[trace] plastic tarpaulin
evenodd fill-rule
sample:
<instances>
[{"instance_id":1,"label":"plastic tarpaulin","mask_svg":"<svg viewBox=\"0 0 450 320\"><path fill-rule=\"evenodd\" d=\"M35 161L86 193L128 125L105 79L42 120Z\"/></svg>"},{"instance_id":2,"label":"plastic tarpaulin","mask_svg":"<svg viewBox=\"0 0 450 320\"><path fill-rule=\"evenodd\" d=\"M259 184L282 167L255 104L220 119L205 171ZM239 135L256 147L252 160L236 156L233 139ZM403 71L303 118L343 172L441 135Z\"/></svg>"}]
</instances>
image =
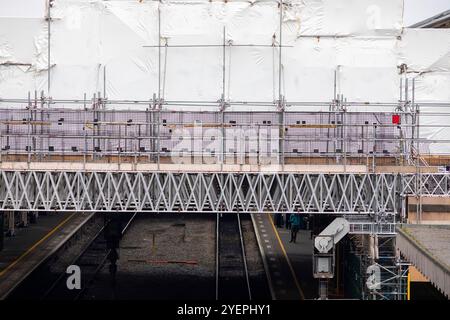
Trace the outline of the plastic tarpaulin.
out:
<instances>
[{"instance_id":1,"label":"plastic tarpaulin","mask_svg":"<svg viewBox=\"0 0 450 320\"><path fill-rule=\"evenodd\" d=\"M402 40L399 44L399 64L403 63L407 65L408 78L415 80L415 101L420 102L431 103L450 102L450 33L448 29L405 29L402 36ZM434 106L421 107L420 126L420 137L429 140L442 141L442 142L427 144L421 148L421 152L440 153L450 154L450 143L445 141L450 141L450 128L446 127L450 122L449 109L438 105Z\"/></svg>"},{"instance_id":2,"label":"plastic tarpaulin","mask_svg":"<svg viewBox=\"0 0 450 320\"><path fill-rule=\"evenodd\" d=\"M295 0L287 2L290 4L287 8L284 20L292 23L292 27L297 30L297 35L324 36L336 35L349 36L375 34L395 34L401 31L403 26L402 22L403 16L403 1L395 0L380 0L376 1L370 0Z\"/></svg>"},{"instance_id":3,"label":"plastic tarpaulin","mask_svg":"<svg viewBox=\"0 0 450 320\"><path fill-rule=\"evenodd\" d=\"M450 72L450 33L448 29L405 29L399 42L399 63L405 63L408 67L408 72L422 73L427 72Z\"/></svg>"},{"instance_id":4,"label":"plastic tarpaulin","mask_svg":"<svg viewBox=\"0 0 450 320\"><path fill-rule=\"evenodd\" d=\"M223 96L232 101L258 101L270 102L279 98L279 77L280 9L276 1L233 1L228 3L203 1L107 1L55 0L51 13L51 76L50 95L56 98L79 99L85 95L105 91L109 99L149 100L159 92L166 101L217 101ZM395 34L401 31L402 1L377 1L375 7L372 1L309 0L305 1L287 1L283 7L282 25L283 29L281 75L281 93L290 101L328 101L334 96L334 72L340 66L338 90L352 100L362 101L391 102L398 100L396 89L385 91L385 86L398 84L398 78L392 70L396 70ZM18 27L6 33L24 44L36 43L34 50L20 49L11 56L18 62L31 61L34 68L28 70L42 73L47 67L47 24L43 16L38 26L27 28ZM19 97L29 91L47 89L46 76L35 81L36 75L26 74L17 91L13 90L8 79L0 84L1 97ZM368 90L355 92L350 82L362 74ZM2 53L13 41L2 36ZM21 52L33 53L29 60L20 56ZM372 90L380 83L384 84L380 90ZM15 18L18 24L27 19ZM221 45L225 42L225 57ZM21 72L15 71L14 79ZM378 81L381 73L384 81ZM158 49L159 42L165 47ZM12 24L4 18L3 23ZM376 69L371 77L371 68Z\"/></svg>"},{"instance_id":5,"label":"plastic tarpaulin","mask_svg":"<svg viewBox=\"0 0 450 320\"><path fill-rule=\"evenodd\" d=\"M403 0L284 0L281 20L279 2L269 0L242 1L170 0L160 2L144 0L120 0L110 1L88 0L55 0L51 10L50 43L48 39L47 0L19 0L13 2L0 1L0 98L26 98L28 91L44 91L47 95L48 49L50 44L50 97L64 99L82 99L85 93L90 97L95 93L104 91L110 100L151 100L154 94L168 101L198 101L216 103L223 97L229 101L246 102L245 110L252 109L252 103L261 102L269 104L279 99L280 92L294 111L296 102L323 102L324 106L334 98L335 92L356 103L398 103L400 82L399 65L407 64L407 77L416 79L416 102L450 102L450 30L403 29ZM280 24L282 29L280 65ZM424 135L432 136L433 132L424 131ZM423 117L423 121L434 121Z\"/></svg>"}]
</instances>

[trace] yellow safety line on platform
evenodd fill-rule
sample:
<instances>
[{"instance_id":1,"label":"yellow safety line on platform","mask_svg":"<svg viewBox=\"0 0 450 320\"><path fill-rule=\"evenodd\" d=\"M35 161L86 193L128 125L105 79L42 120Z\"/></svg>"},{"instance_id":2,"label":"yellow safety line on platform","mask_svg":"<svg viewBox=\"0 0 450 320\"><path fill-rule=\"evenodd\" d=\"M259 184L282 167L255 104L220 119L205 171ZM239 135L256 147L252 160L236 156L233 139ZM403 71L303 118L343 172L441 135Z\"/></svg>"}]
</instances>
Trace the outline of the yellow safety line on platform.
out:
<instances>
[{"instance_id":1,"label":"yellow safety line on platform","mask_svg":"<svg viewBox=\"0 0 450 320\"><path fill-rule=\"evenodd\" d=\"M68 217L59 224L48 233L25 252L9 265L3 270L0 273L0 277L2 276L15 265L34 250L35 250L37 246L38 246L47 239L66 223L67 221L73 217L76 213L74 213Z\"/></svg>"},{"instance_id":2,"label":"yellow safety line on platform","mask_svg":"<svg viewBox=\"0 0 450 320\"><path fill-rule=\"evenodd\" d=\"M290 270L294 279L295 284L300 294L302 300L306 300L303 292L300 286L294 270L292 266L283 244L277 230L269 213L267 213L267 215L274 231L282 251L284 256L285 256L287 262Z\"/></svg>"},{"instance_id":3,"label":"yellow safety line on platform","mask_svg":"<svg viewBox=\"0 0 450 320\"><path fill-rule=\"evenodd\" d=\"M407 299L409 302L410 298L410 283L411 281L410 276L410 272L408 267L407 283Z\"/></svg>"}]
</instances>

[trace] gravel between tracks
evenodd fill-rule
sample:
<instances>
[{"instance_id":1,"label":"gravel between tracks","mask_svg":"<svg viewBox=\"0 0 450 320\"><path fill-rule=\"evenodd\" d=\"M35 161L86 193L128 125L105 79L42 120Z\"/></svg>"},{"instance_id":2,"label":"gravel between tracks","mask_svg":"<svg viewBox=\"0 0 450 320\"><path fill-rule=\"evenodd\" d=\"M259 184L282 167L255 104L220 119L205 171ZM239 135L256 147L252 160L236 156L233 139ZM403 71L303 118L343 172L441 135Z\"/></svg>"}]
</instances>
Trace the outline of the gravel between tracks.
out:
<instances>
[{"instance_id":1,"label":"gravel between tracks","mask_svg":"<svg viewBox=\"0 0 450 320\"><path fill-rule=\"evenodd\" d=\"M214 297L214 285L215 267L215 216L211 215L208 219L205 215L191 214L187 215L166 214L162 215L150 215L137 216L124 236L120 245L117 269L115 293L111 293L110 277L107 263L86 295L86 299L98 298L105 299L113 298L120 299L208 299Z\"/></svg>"},{"instance_id":2,"label":"gravel between tracks","mask_svg":"<svg viewBox=\"0 0 450 320\"><path fill-rule=\"evenodd\" d=\"M181 216L153 217L145 219L138 218L131 226L121 243L119 255L120 259L118 265L119 270L124 272L160 274L164 276L168 273L183 273L187 271L200 276L210 277L214 275L215 240L214 236L215 224L213 217L207 220L203 217L180 215ZM165 263L165 261L171 261L180 263ZM191 262L194 264L185 264L181 262Z\"/></svg>"}]
</instances>

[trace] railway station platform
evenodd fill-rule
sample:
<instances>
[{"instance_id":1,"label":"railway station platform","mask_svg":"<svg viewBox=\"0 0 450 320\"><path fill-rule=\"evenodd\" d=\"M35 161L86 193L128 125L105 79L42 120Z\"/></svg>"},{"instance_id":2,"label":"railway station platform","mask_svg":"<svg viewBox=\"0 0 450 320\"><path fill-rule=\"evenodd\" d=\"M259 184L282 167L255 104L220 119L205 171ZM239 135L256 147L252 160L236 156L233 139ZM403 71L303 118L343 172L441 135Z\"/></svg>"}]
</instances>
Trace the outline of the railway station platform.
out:
<instances>
[{"instance_id":1,"label":"railway station platform","mask_svg":"<svg viewBox=\"0 0 450 320\"><path fill-rule=\"evenodd\" d=\"M255 227L255 231L260 247L261 254L264 262L269 284L271 290L272 298L276 300L299 300L316 298L313 293L317 291L312 278L312 268L311 253L312 247L310 243L308 231L300 231L297 236L297 243L289 243L289 230L275 227L271 214L266 214L257 214L253 215Z\"/></svg>"},{"instance_id":2,"label":"railway station platform","mask_svg":"<svg viewBox=\"0 0 450 320\"><path fill-rule=\"evenodd\" d=\"M426 225L406 224L397 228L398 234L396 244L397 248L407 259L415 267L448 299L450 298L450 253L448 249L450 241L450 225Z\"/></svg>"},{"instance_id":3,"label":"railway station platform","mask_svg":"<svg viewBox=\"0 0 450 320\"><path fill-rule=\"evenodd\" d=\"M11 291L39 265L47 258L59 249L78 229L82 225L92 216L92 213L84 214L64 212L58 212L40 216L36 224L29 224L26 228L20 229L16 229L16 234L12 237L5 237L3 250L0 251L0 300L5 299Z\"/></svg>"},{"instance_id":4,"label":"railway station platform","mask_svg":"<svg viewBox=\"0 0 450 320\"><path fill-rule=\"evenodd\" d=\"M299 283L304 295L304 299L314 299L318 297L318 285L317 280L313 278L313 260L312 262L313 246L312 241L310 237L311 233L309 230L299 230L297 236L296 243L290 243L290 230L283 228L277 228L278 234L282 242Z\"/></svg>"}]
</instances>

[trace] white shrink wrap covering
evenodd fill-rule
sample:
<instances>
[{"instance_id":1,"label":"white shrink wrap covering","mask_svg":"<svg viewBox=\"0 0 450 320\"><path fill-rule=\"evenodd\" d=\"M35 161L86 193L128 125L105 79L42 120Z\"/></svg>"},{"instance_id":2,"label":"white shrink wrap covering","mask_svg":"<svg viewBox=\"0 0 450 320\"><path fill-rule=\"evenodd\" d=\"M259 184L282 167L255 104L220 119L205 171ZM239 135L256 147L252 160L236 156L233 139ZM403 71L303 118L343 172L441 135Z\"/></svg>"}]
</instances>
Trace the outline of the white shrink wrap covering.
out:
<instances>
[{"instance_id":1,"label":"white shrink wrap covering","mask_svg":"<svg viewBox=\"0 0 450 320\"><path fill-rule=\"evenodd\" d=\"M15 0L11 1L7 0L0 0L0 18L15 18L19 19L32 18L44 18L46 10L47 0Z\"/></svg>"},{"instance_id":2,"label":"white shrink wrap covering","mask_svg":"<svg viewBox=\"0 0 450 320\"><path fill-rule=\"evenodd\" d=\"M450 155L450 128L446 126L450 125L450 116L447 108L425 107L421 107L421 112L425 114L420 116L420 139L428 141L434 140L434 143L424 143L420 146L420 150L422 153L439 154L445 154Z\"/></svg>"},{"instance_id":3,"label":"white shrink wrap covering","mask_svg":"<svg viewBox=\"0 0 450 320\"><path fill-rule=\"evenodd\" d=\"M415 98L416 102L425 102L429 103L450 102L450 72L431 72L429 73L425 73L415 76Z\"/></svg>"},{"instance_id":4,"label":"white shrink wrap covering","mask_svg":"<svg viewBox=\"0 0 450 320\"><path fill-rule=\"evenodd\" d=\"M0 97L19 98L17 97L26 98L28 90L47 90L47 85L47 26L42 19L32 18L26 18L20 19L8 17L9 18L0 18Z\"/></svg>"},{"instance_id":5,"label":"white shrink wrap covering","mask_svg":"<svg viewBox=\"0 0 450 320\"><path fill-rule=\"evenodd\" d=\"M415 76L415 97L416 101L431 103L436 103L436 106L422 106L420 110L421 112L419 123L420 123L420 137L427 140L441 140L439 142L423 145L421 152L426 152L438 154L450 154L450 128L446 126L450 125L450 108L437 104L441 102L450 101L450 72L431 72L425 73Z\"/></svg>"},{"instance_id":6,"label":"white shrink wrap covering","mask_svg":"<svg viewBox=\"0 0 450 320\"><path fill-rule=\"evenodd\" d=\"M396 34L400 32L403 26L403 0L380 0L376 1L370 0L292 0L286 10L286 14L284 20L291 22L291 28L296 30L298 36L350 36L374 34Z\"/></svg>"},{"instance_id":7,"label":"white shrink wrap covering","mask_svg":"<svg viewBox=\"0 0 450 320\"><path fill-rule=\"evenodd\" d=\"M52 25L54 34L51 41L52 61L55 65L52 75L52 88L51 92L54 97L62 97L74 99L83 97L84 92L90 94L105 90L109 99L149 99L157 89L156 85L158 77L157 58L155 54L155 49L143 47L147 43L157 41L157 4L150 2L137 5L131 2L121 1L102 2L96 1L87 2L73 1L56 1L53 11L55 21ZM64 88L70 88L69 92L65 92Z\"/></svg>"},{"instance_id":8,"label":"white shrink wrap covering","mask_svg":"<svg viewBox=\"0 0 450 320\"><path fill-rule=\"evenodd\" d=\"M55 98L80 99L86 92L90 98L93 93L105 91L109 99L147 100L158 94L167 101L217 101L223 96L231 101L270 102L279 98L279 58L280 8L276 1L180 1L171 0L160 2L144 1L55 0L51 12L51 76L50 95ZM352 92L344 80L352 78L357 67L364 74L371 65L378 70L396 68L395 53L387 51L401 28L402 12L402 0L380 0L375 2L366 0L309 0L301 1L286 1L283 7L283 39L281 92L288 101L329 101L334 95L334 72L340 67L343 87L347 92L339 92L361 101L371 100L373 96ZM31 60L32 67L28 71L36 74L18 76L20 71L11 72L14 81L7 79L0 84L1 97L20 97L22 92L47 89L46 79L37 74L47 70L47 42L46 1L33 0L40 8L36 26L15 28L7 32L9 39L1 43L0 50L2 60L8 53L14 61ZM389 90L383 98L375 97L378 101L394 101ZM395 83L396 79L387 78L394 73L384 74L383 83ZM22 43L16 52L9 54L8 47L15 46L14 42ZM225 82L223 78L223 40L226 44L225 55ZM15 89L13 83L19 78L27 78ZM16 23L25 23L28 18L14 17ZM30 55L31 51L34 59L22 59L21 55ZM13 22L4 19L3 23L13 27ZM157 48L160 43L169 47ZM29 51L32 42L36 47ZM23 6L23 1L19 1L17 6Z\"/></svg>"},{"instance_id":9,"label":"white shrink wrap covering","mask_svg":"<svg viewBox=\"0 0 450 320\"><path fill-rule=\"evenodd\" d=\"M272 46L274 36L279 28L279 15L276 3L272 2L251 3L238 1L226 3L216 2L182 2L164 3L161 7L161 36L165 44L176 46L194 45L191 47L167 47L167 67L164 84L166 88L164 96L166 100L180 100L217 101L225 92L225 98L237 101L273 101L273 92L274 62L273 58L274 50ZM223 78L223 47L224 41L226 46L225 51L225 90ZM195 47L205 45L210 47Z\"/></svg>"},{"instance_id":10,"label":"white shrink wrap covering","mask_svg":"<svg viewBox=\"0 0 450 320\"><path fill-rule=\"evenodd\" d=\"M51 12L50 43L48 39L47 0L17 0L13 1L0 1L0 99L26 98L29 92L42 91L56 99L81 99L86 93L90 99L95 92L105 93L109 100L151 100L155 94L166 101L208 102L215 109L222 96L230 102L247 102L246 106L236 108L251 110L257 102L264 102L271 111L276 108L269 105L279 99L280 92L292 110L325 110L336 94L342 94L347 100L361 105L352 107L352 111L375 111L367 103L395 104L398 100L401 75L399 65L406 64L408 78L415 78L415 98L418 103L450 103L450 30L403 29L403 0L284 0L281 20L279 2L272 0L231 1L187 0L115 0L111 1L89 0L55 0ZM450 136L446 129L424 128L420 132L423 137ZM424 123L439 124L446 117L428 117L424 115L421 119ZM431 150L436 152L449 150L445 144L433 144ZM301 107L302 102L320 102L324 107ZM443 108L427 106L427 112L443 113ZM48 52L50 44L50 90L48 93ZM280 21L282 30L281 69L280 64Z\"/></svg>"},{"instance_id":11,"label":"white shrink wrap covering","mask_svg":"<svg viewBox=\"0 0 450 320\"><path fill-rule=\"evenodd\" d=\"M372 36L364 37L331 38L311 37L290 38L287 47L283 49L283 69L284 91L289 101L330 101L334 96L334 79L336 71L336 93L344 95L350 101L363 103L368 102L393 103L398 102L400 79L397 66L397 54L396 50L397 42L396 37L385 37L377 38Z\"/></svg>"},{"instance_id":12,"label":"white shrink wrap covering","mask_svg":"<svg viewBox=\"0 0 450 320\"><path fill-rule=\"evenodd\" d=\"M399 80L397 70L385 67L373 68L365 67L347 67L345 66L340 69L339 75L339 92L343 94L349 101L363 103L367 102L388 103L393 103L398 100L399 90ZM392 106L390 109L392 112ZM379 107L377 110L380 111Z\"/></svg>"},{"instance_id":13,"label":"white shrink wrap covering","mask_svg":"<svg viewBox=\"0 0 450 320\"><path fill-rule=\"evenodd\" d=\"M414 72L418 73L427 72L450 72L450 33L449 29L405 29L399 42L399 63L402 64L402 63L406 64L408 68L408 72Z\"/></svg>"}]
</instances>

